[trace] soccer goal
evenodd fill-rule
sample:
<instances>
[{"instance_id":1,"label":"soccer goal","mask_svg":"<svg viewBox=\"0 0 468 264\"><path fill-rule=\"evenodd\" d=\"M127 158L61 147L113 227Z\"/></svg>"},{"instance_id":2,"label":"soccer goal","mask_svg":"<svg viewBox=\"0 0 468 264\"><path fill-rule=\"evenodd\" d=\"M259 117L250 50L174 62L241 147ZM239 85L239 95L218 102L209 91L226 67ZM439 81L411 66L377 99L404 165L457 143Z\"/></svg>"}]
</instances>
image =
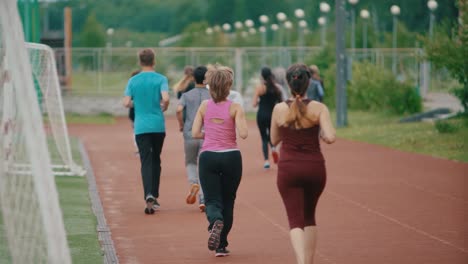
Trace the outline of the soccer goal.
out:
<instances>
[{"instance_id":1,"label":"soccer goal","mask_svg":"<svg viewBox=\"0 0 468 264\"><path fill-rule=\"evenodd\" d=\"M58 78L54 53L52 49L47 45L34 43L26 43L33 75L34 90L37 92L40 107L44 117L44 123L49 139L49 150L51 154L52 164L53 171L55 175L78 175L83 176L85 172L80 166L77 166L73 159L63 105L60 86Z\"/></svg>"},{"instance_id":2,"label":"soccer goal","mask_svg":"<svg viewBox=\"0 0 468 264\"><path fill-rule=\"evenodd\" d=\"M16 0L0 0L0 113L1 118L0 129L0 263L71 263L70 255L55 183L49 154L44 126L37 95L34 88L33 76L27 50L25 46L22 28L18 13Z\"/></svg>"}]
</instances>

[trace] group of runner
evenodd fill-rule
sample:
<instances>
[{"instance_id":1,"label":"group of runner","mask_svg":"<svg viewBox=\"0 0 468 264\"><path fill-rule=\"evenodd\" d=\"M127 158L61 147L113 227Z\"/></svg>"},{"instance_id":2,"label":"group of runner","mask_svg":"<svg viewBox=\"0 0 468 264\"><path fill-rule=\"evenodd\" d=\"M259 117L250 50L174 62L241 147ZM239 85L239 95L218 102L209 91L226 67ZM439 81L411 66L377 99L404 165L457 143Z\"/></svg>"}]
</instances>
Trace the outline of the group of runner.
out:
<instances>
[{"instance_id":1,"label":"group of runner","mask_svg":"<svg viewBox=\"0 0 468 264\"><path fill-rule=\"evenodd\" d=\"M319 139L332 144L335 140L335 133L327 107L320 102L323 97L323 84L312 79L313 70L304 64L293 64L286 70L286 78L291 96L286 100L281 88L276 82L271 69L263 68L261 72L262 82L256 89L253 100L253 105L258 106L257 121L262 139L262 148L265 160L264 167L269 168L268 146L271 148L274 162L278 164L277 185L285 206L290 228L291 239L298 263L312 263L315 250L316 233L315 208L326 182L325 162L320 149ZM228 246L228 235L233 225L234 204L238 187L242 176L242 156L237 144L237 137L244 139L249 135L241 96L231 90L235 74L231 68L220 65L209 65L185 69L186 77L175 87L178 93L177 118L184 139L185 165L190 186L186 200L187 204L194 204L198 198L200 210L206 214L208 221L208 247L218 257L229 255ZM124 106L134 109L134 132L140 158L145 202L145 214L153 214L159 207L159 186L161 171L161 152L165 136L165 122L163 112L167 110L169 102L168 81L166 77L154 71L155 61L154 50L144 49L138 54L142 71L129 79L125 93ZM307 97L313 88L317 98ZM280 153L277 147L281 142Z\"/></svg>"}]
</instances>

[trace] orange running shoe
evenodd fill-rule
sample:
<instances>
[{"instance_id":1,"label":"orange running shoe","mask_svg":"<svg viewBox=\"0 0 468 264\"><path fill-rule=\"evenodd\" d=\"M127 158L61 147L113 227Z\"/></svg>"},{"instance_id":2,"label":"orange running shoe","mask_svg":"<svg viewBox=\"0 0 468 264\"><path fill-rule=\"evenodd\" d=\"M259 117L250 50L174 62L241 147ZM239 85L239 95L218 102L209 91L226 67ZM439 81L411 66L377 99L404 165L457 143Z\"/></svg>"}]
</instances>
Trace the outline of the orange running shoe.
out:
<instances>
[{"instance_id":1,"label":"orange running shoe","mask_svg":"<svg viewBox=\"0 0 468 264\"><path fill-rule=\"evenodd\" d=\"M200 203L199 208L202 213L205 212L206 208L205 204L201 204Z\"/></svg>"},{"instance_id":2,"label":"orange running shoe","mask_svg":"<svg viewBox=\"0 0 468 264\"><path fill-rule=\"evenodd\" d=\"M272 149L272 155L273 161L276 165L278 163L279 159L279 153L275 150L277 149Z\"/></svg>"},{"instance_id":3,"label":"orange running shoe","mask_svg":"<svg viewBox=\"0 0 468 264\"><path fill-rule=\"evenodd\" d=\"M186 198L186 203L189 204L194 204L196 201L197 200L196 197L200 188L201 187L197 184L192 184L189 192Z\"/></svg>"}]
</instances>

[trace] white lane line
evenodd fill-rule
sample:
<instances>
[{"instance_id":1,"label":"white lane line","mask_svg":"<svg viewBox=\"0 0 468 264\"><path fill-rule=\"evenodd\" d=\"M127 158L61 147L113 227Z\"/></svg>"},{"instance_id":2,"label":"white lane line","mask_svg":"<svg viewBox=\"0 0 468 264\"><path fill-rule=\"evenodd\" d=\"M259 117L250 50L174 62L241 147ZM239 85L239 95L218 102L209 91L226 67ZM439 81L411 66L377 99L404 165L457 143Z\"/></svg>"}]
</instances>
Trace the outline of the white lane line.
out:
<instances>
[{"instance_id":1,"label":"white lane line","mask_svg":"<svg viewBox=\"0 0 468 264\"><path fill-rule=\"evenodd\" d=\"M265 214L261 209L250 203L249 203L241 201L239 202L256 212L274 226L280 230L285 234L288 236L289 236L289 230L281 225L272 220L272 218ZM316 250L316 254L322 259L326 261L327 263L336 264L338 264L327 257L321 253L320 254L319 250Z\"/></svg>"},{"instance_id":2,"label":"white lane line","mask_svg":"<svg viewBox=\"0 0 468 264\"><path fill-rule=\"evenodd\" d=\"M424 236L432 239L446 245L465 253L468 253L468 250L460 247L454 244L443 239L437 237L431 234L417 228L404 223L392 217L386 215L370 208L365 205L339 194L332 191L327 191L327 193L332 195L338 198L361 208L369 212L377 215L389 221L420 234Z\"/></svg>"},{"instance_id":3,"label":"white lane line","mask_svg":"<svg viewBox=\"0 0 468 264\"><path fill-rule=\"evenodd\" d=\"M468 201L464 200L465 199L460 198L450 195L441 193L431 190L425 188L405 181L401 181L403 184L418 190L424 192L431 194L438 197L446 198L463 203L468 204Z\"/></svg>"}]
</instances>

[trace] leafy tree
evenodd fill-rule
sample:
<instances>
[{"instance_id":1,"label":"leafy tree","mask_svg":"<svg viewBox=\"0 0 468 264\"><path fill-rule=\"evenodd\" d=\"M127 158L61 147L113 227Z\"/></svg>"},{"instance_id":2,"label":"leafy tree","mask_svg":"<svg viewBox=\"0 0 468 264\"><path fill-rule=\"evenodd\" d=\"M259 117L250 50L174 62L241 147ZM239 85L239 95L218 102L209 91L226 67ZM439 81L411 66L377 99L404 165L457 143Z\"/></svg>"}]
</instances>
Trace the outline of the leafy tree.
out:
<instances>
[{"instance_id":1,"label":"leafy tree","mask_svg":"<svg viewBox=\"0 0 468 264\"><path fill-rule=\"evenodd\" d=\"M449 71L451 75L459 81L462 86L461 88L454 89L454 93L460 100L464 108L465 113L468 113L468 30L468 4L463 0L459 1L460 18L458 26L453 27L453 30L450 35L440 31L437 32L432 40L426 40L426 45L427 59L431 61L436 67L445 68Z\"/></svg>"},{"instance_id":2,"label":"leafy tree","mask_svg":"<svg viewBox=\"0 0 468 264\"><path fill-rule=\"evenodd\" d=\"M88 17L84 25L83 30L80 35L80 42L81 46L86 47L104 47L106 42L106 36L104 28L97 20L96 15L92 12Z\"/></svg>"}]
</instances>

